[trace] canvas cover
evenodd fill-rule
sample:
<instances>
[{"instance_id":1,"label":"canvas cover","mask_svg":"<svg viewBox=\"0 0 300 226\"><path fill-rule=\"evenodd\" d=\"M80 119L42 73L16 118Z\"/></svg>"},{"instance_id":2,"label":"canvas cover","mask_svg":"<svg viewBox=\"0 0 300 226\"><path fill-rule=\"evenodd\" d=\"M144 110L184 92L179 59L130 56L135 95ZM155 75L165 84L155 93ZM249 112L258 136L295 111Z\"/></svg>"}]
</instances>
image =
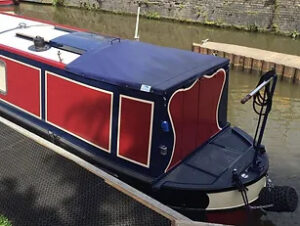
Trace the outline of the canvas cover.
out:
<instances>
[{"instance_id":1,"label":"canvas cover","mask_svg":"<svg viewBox=\"0 0 300 226\"><path fill-rule=\"evenodd\" d=\"M223 58L217 57L210 55L203 55L189 51L163 47L136 41L114 39L110 38L105 39L101 39L91 36L91 40L87 36L81 35L81 37L64 37L68 39L53 40L57 43L62 42L66 45L67 43L75 48L85 49L85 52L78 58L66 66L66 70L72 73L86 77L91 79L134 89L163 94L167 93L171 89L177 86L181 86L185 83L207 74L212 73L217 69L228 65L228 60ZM85 40L84 42L80 41L70 42L66 40Z\"/></svg>"}]
</instances>

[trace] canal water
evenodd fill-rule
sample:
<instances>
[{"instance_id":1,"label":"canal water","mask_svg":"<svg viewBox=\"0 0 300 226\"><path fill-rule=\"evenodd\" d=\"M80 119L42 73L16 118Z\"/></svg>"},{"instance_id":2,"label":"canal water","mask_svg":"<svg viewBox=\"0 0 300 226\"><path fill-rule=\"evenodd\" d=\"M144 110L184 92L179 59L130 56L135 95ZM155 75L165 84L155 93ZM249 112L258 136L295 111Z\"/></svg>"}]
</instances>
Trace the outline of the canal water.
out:
<instances>
[{"instance_id":1,"label":"canal water","mask_svg":"<svg viewBox=\"0 0 300 226\"><path fill-rule=\"evenodd\" d=\"M270 175L275 184L294 186L300 194L300 85L290 84L284 81L280 81L277 86L273 107L268 123L264 139L270 159ZM191 49L191 44L208 38L212 41L222 42L235 44L292 54L300 55L300 40L293 40L288 37L277 36L270 34L256 33L252 33L228 29L220 29L206 26L178 23L167 21L150 20L142 18L140 22L140 33L141 41L143 41L165 46L175 47L185 49ZM131 16L125 16L100 12L75 9L57 8L50 6L27 4L22 4L14 9L17 14L48 20L58 23L70 25L90 30L95 32L128 38L132 38L134 34L135 22L135 17ZM259 77L255 75L232 70L230 79L228 115L228 120L234 125L240 127L253 135L256 127L257 117L254 113L250 102L244 105L240 104L241 98L245 96L251 89L255 87ZM269 213L258 221L256 225L272 226L287 225L300 225L300 208L294 213Z\"/></svg>"}]
</instances>

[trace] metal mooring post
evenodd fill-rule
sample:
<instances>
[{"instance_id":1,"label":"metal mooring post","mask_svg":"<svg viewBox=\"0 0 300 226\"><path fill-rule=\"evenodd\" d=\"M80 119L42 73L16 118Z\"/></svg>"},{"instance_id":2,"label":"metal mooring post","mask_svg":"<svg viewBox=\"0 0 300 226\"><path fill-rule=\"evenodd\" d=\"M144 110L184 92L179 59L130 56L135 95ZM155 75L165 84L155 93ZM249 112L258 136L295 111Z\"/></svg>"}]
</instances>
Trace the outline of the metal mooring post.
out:
<instances>
[{"instance_id":1,"label":"metal mooring post","mask_svg":"<svg viewBox=\"0 0 300 226\"><path fill-rule=\"evenodd\" d=\"M137 41L139 41L139 33L138 35L139 31L139 22L140 14L141 4L139 1L138 5L137 14L136 23L135 34L134 39Z\"/></svg>"}]
</instances>

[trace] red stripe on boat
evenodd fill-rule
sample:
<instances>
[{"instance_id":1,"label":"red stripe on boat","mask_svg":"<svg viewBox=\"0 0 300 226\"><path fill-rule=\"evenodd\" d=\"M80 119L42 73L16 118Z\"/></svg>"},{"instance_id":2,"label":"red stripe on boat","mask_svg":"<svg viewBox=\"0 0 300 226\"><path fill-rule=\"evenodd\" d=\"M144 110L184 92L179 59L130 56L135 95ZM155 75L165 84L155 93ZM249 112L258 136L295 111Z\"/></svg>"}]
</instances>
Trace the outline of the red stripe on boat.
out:
<instances>
[{"instance_id":1,"label":"red stripe on boat","mask_svg":"<svg viewBox=\"0 0 300 226\"><path fill-rule=\"evenodd\" d=\"M40 109L41 105L40 83L41 76L40 73L40 69L22 63L2 56L0 56L1 61L5 62L6 68L6 80L7 94L0 94L0 98L5 101L15 106L20 108L25 111L38 117L41 117Z\"/></svg>"},{"instance_id":2,"label":"red stripe on boat","mask_svg":"<svg viewBox=\"0 0 300 226\"><path fill-rule=\"evenodd\" d=\"M206 221L212 223L230 225L257 225L258 219L259 219L261 215L260 210L255 210L249 211L244 207L245 208L241 208L229 210L223 210L210 212L210 211L206 212Z\"/></svg>"},{"instance_id":3,"label":"red stripe on boat","mask_svg":"<svg viewBox=\"0 0 300 226\"><path fill-rule=\"evenodd\" d=\"M64 63L58 62L41 57L24 51L10 47L0 44L0 49L16 54L20 56L26 57L26 58L34 60L52 66L62 69L64 69L66 65Z\"/></svg>"},{"instance_id":4,"label":"red stripe on boat","mask_svg":"<svg viewBox=\"0 0 300 226\"><path fill-rule=\"evenodd\" d=\"M100 148L110 153L111 128L112 114L112 107L113 93L99 89L94 88L62 77L48 72L46 74L46 120L52 124L86 141L91 144Z\"/></svg>"},{"instance_id":5,"label":"red stripe on boat","mask_svg":"<svg viewBox=\"0 0 300 226\"><path fill-rule=\"evenodd\" d=\"M11 0L0 0L0 6L11 5L13 5L15 3Z\"/></svg>"},{"instance_id":6,"label":"red stripe on boat","mask_svg":"<svg viewBox=\"0 0 300 226\"><path fill-rule=\"evenodd\" d=\"M171 98L169 104L169 115L172 120L172 124L175 137L172 156L166 171L168 170L177 164L198 147L222 129L218 126L218 107L227 73L223 70L220 70L211 76L206 76L201 78L197 81L189 88L176 91Z\"/></svg>"},{"instance_id":7,"label":"red stripe on boat","mask_svg":"<svg viewBox=\"0 0 300 226\"><path fill-rule=\"evenodd\" d=\"M120 99L119 122L118 150L118 156L127 160L146 167L149 167L149 161L151 149L152 124L153 116L153 102L146 101L121 95Z\"/></svg>"}]
</instances>

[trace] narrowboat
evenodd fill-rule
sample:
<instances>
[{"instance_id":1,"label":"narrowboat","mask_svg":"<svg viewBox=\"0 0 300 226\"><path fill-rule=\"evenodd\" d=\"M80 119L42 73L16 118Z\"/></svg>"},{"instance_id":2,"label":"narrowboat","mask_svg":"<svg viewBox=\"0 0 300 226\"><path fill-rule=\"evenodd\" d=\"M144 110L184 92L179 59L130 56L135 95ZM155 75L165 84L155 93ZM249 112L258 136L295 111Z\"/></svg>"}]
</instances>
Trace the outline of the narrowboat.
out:
<instances>
[{"instance_id":1,"label":"narrowboat","mask_svg":"<svg viewBox=\"0 0 300 226\"><path fill-rule=\"evenodd\" d=\"M290 187L273 186L268 176L268 159L265 147L261 143L262 137L272 102L272 97L276 82L276 76L274 70L262 76L256 89L247 95L243 102L253 98L254 104L266 110L257 110L261 119L254 139L238 127L231 127L227 119L227 111L229 64L227 59L209 55L203 55L189 51L157 46L141 42L106 36L64 26L3 13L0 17L0 114L43 137L61 146L140 189L164 203L196 219L200 219L212 222L231 223L238 218L231 215L251 212L255 209L279 211L295 211L298 201L296 190Z\"/></svg>"}]
</instances>

